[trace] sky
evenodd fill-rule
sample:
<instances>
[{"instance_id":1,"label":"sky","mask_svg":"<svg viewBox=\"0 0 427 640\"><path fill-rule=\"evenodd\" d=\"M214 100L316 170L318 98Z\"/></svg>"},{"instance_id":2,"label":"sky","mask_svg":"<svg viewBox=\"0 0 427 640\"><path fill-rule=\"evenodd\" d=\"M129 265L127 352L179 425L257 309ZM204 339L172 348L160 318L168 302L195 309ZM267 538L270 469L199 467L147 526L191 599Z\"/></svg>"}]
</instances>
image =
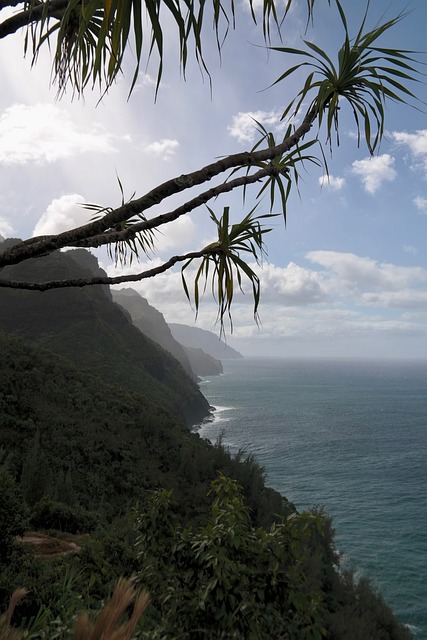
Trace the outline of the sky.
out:
<instances>
[{"instance_id":1,"label":"sky","mask_svg":"<svg viewBox=\"0 0 427 640\"><path fill-rule=\"evenodd\" d=\"M286 124L280 119L284 109L304 84L304 67L284 82L271 86L295 59L265 47L260 26L252 23L244 0L238 0L236 31L230 32L219 60L212 32L206 31L205 51L213 86L192 60L183 79L171 24L165 23L165 70L160 90L155 100L155 64L142 68L133 94L127 99L132 76L132 54L127 60L124 74L100 101L99 90L87 91L83 100L68 93L58 101L55 87L51 86L51 56L47 49L41 53L35 66L23 56L23 33L1 40L0 91L0 234L4 237L28 237L59 232L90 220L92 213L82 205L89 202L112 208L121 203L120 180L126 197L140 196L163 181L200 168L223 155L249 150L257 140L254 118L280 138ZM359 147L353 118L344 105L340 111L340 144L329 151L324 130L319 132L329 170L329 180L323 166L308 163L289 199L286 229L282 217L274 218L266 241L268 254L258 272L261 282L260 324L254 322L250 284L236 297L233 307L233 333L226 324L228 344L248 356L313 357L427 358L427 116L422 103L412 101L419 109L389 103L386 112L386 130L381 146L371 159L362 139ZM101 265L109 275L138 272L160 264L171 256L204 247L215 239L207 208L200 208L164 229L156 238L156 253L124 268L112 264L105 252L97 252ZM317 0L313 27L306 32L306 0L295 1L282 31L282 46L301 48L303 37L324 48L334 60L343 36L336 10L324 0ZM371 0L368 22L372 27L383 16L388 19L409 8L409 13L380 43L386 47L425 51L426 0ZM162 312L168 322L195 323L195 311L184 296L179 270L131 286ZM254 207L256 190L248 191L244 203L241 192L224 196L210 204L218 216L228 205L236 222ZM219 332L215 306L207 288L195 326ZM351 34L356 32L364 15L365 3L343 0ZM422 82L409 87L427 104L427 86ZM152 212L166 212L184 200L177 198ZM268 212L268 200L260 202L258 213ZM280 46L280 39L272 33L272 44ZM427 64L427 54L420 53L420 60Z\"/></svg>"}]
</instances>

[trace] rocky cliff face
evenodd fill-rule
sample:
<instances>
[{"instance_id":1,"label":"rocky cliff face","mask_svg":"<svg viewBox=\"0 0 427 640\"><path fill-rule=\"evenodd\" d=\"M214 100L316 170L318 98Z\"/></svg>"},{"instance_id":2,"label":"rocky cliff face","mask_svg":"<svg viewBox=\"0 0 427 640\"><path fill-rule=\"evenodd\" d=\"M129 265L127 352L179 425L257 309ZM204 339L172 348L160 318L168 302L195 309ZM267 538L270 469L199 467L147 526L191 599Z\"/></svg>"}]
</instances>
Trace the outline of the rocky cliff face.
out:
<instances>
[{"instance_id":1,"label":"rocky cliff face","mask_svg":"<svg viewBox=\"0 0 427 640\"><path fill-rule=\"evenodd\" d=\"M173 337L171 330L161 313L149 304L147 300L134 290L130 288L112 290L113 300L127 311L128 311L136 327L170 353L180 362L186 372L193 377L208 375L216 375L222 373L222 365L219 360L206 353L202 349L183 346L180 342Z\"/></svg>"},{"instance_id":2,"label":"rocky cliff face","mask_svg":"<svg viewBox=\"0 0 427 640\"><path fill-rule=\"evenodd\" d=\"M221 361L214 358L206 353L201 349L189 347L184 347L186 353L190 362L193 371L197 373L198 376L204 376L217 375L223 373L223 367Z\"/></svg>"},{"instance_id":3,"label":"rocky cliff face","mask_svg":"<svg viewBox=\"0 0 427 640\"><path fill-rule=\"evenodd\" d=\"M114 302L122 307L130 314L133 324L148 337L157 343L176 358L180 363L188 375L195 378L193 370L183 347L174 339L170 330L162 314L156 309L149 304L147 300L134 290L130 288L125 288L117 290L112 290L112 294Z\"/></svg>"},{"instance_id":4,"label":"rocky cliff face","mask_svg":"<svg viewBox=\"0 0 427 640\"><path fill-rule=\"evenodd\" d=\"M209 413L209 406L194 380L188 376L177 361L135 327L124 312L113 302L108 288L97 286L89 286L81 289L73 288L56 289L44 292L4 289L0 289L0 329L33 341L55 353L66 357L81 369L108 382L140 393L190 424L198 423ZM5 267L0 271L1 277L15 280L34 281L86 277L100 266L93 262L93 257L79 255L77 262L67 253L57 252L45 257L29 260L12 267ZM82 259L87 261L87 266L82 266Z\"/></svg>"},{"instance_id":5,"label":"rocky cliff face","mask_svg":"<svg viewBox=\"0 0 427 640\"><path fill-rule=\"evenodd\" d=\"M229 346L219 338L217 334L197 327L193 327L186 325L174 323L169 323L170 329L174 338L184 346L201 349L212 357L218 360L242 358L242 354Z\"/></svg>"}]
</instances>

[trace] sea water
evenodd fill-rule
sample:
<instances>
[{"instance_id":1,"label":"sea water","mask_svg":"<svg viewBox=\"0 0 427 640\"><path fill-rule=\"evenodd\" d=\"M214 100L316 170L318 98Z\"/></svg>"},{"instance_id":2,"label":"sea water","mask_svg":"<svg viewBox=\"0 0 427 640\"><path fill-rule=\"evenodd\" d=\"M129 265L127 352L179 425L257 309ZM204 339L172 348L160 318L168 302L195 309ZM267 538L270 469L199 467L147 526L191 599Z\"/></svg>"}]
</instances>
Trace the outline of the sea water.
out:
<instances>
[{"instance_id":1,"label":"sea water","mask_svg":"<svg viewBox=\"0 0 427 640\"><path fill-rule=\"evenodd\" d=\"M401 621L409 626L417 640L427 640L427 362L253 359L224 361L224 375L204 378L200 389L215 408L214 420L201 426L200 435L214 441L223 432L223 441L233 453L242 448L255 455L267 473L267 484L283 494L300 509L322 505L333 518L336 534L336 544L347 566L351 565L359 575L368 576Z\"/></svg>"}]
</instances>

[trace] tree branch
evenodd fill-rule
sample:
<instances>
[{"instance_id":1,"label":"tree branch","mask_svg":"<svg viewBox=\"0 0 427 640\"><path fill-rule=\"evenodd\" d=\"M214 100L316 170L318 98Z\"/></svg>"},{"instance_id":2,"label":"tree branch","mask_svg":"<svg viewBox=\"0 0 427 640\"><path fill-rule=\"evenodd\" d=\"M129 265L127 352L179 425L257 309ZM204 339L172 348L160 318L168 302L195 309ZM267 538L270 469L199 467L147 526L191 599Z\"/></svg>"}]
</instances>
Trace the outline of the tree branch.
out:
<instances>
[{"instance_id":1,"label":"tree branch","mask_svg":"<svg viewBox=\"0 0 427 640\"><path fill-rule=\"evenodd\" d=\"M252 152L244 152L231 155L193 172L167 181L153 189L142 197L129 202L115 209L98 220L65 232L55 235L31 239L18 244L0 254L0 267L18 263L33 257L37 257L68 246L79 246L77 243L102 233L160 203L165 199L192 187L208 182L214 177L228 170L238 167L247 167L271 160L282 155L298 144L301 139L309 132L317 116L317 110L314 105L307 113L303 121L293 134L287 138L279 145Z\"/></svg>"},{"instance_id":2,"label":"tree branch","mask_svg":"<svg viewBox=\"0 0 427 640\"><path fill-rule=\"evenodd\" d=\"M188 202L172 211L135 224L121 231L113 231L98 235L79 242L72 246L97 248L103 245L126 241L134 237L138 233L158 228L163 225L171 222L186 214L187 214L221 194L229 192L236 188L258 182L268 175L277 173L277 169L269 164L268 166L249 176L242 176L233 180L221 184L211 189L200 194Z\"/></svg>"},{"instance_id":3,"label":"tree branch","mask_svg":"<svg viewBox=\"0 0 427 640\"><path fill-rule=\"evenodd\" d=\"M20 281L15 281L0 279L0 288L8 288L44 292L52 289L98 285L113 285L128 282L135 282L153 277L165 272L179 262L181 262L196 258L200 258L210 254L218 253L218 249L214 249L208 247L196 252L192 252L182 255L173 256L163 264L148 270L135 274L114 277L102 276L96 276L87 278L69 279L39 283Z\"/></svg>"},{"instance_id":4,"label":"tree branch","mask_svg":"<svg viewBox=\"0 0 427 640\"><path fill-rule=\"evenodd\" d=\"M43 15L43 12L46 12L46 2L40 2L40 3L27 9L15 14L0 24L0 39L4 38L15 33L19 29L27 26L31 23L40 21ZM47 16L54 17L56 13L65 9L68 4L68 0L50 0L47 10ZM9 1L5 6L15 6L20 3L16 3Z\"/></svg>"}]
</instances>

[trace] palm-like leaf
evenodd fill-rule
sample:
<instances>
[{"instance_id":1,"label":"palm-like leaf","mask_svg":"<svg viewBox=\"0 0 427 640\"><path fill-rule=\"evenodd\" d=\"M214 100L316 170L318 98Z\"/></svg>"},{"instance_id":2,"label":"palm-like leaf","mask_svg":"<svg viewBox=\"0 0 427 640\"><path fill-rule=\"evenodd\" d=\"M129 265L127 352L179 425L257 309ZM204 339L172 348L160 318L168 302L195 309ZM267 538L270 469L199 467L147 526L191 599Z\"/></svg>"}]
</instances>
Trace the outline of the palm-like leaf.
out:
<instances>
[{"instance_id":1,"label":"palm-like leaf","mask_svg":"<svg viewBox=\"0 0 427 640\"><path fill-rule=\"evenodd\" d=\"M269 163L272 172L257 194L258 199L265 193L269 193L270 199L270 211L273 211L275 200L275 193L279 192L281 207L285 224L287 219L287 204L293 182L299 193L300 166L304 166L306 162L312 163L318 166L324 166L324 172L328 173L327 165L321 146L321 150L324 161L323 164L316 155L307 155L306 151L313 146L319 144L318 139L313 139L304 143L295 145L295 147L283 155L275 158ZM252 149L253 152L266 141L270 148L277 146L278 142L273 133L267 131L261 123L257 122L258 131L262 134L260 139ZM282 139L287 139L293 134L293 126L289 125ZM262 162L260 166L264 166Z\"/></svg>"},{"instance_id":2,"label":"palm-like leaf","mask_svg":"<svg viewBox=\"0 0 427 640\"><path fill-rule=\"evenodd\" d=\"M287 216L287 204L293 183L294 183L299 193L300 168L307 162L315 164L324 168L324 173L328 173L327 163L321 146L317 138L301 144L296 144L294 148L282 155L275 157L270 161L257 163L253 166L264 168L268 170L268 176L257 194L257 199L268 193L270 201L270 212L273 212L277 192L279 196L281 211L286 226ZM268 131L260 122L254 119L257 130L261 136L251 150L252 153L266 144L269 149L276 147L279 143L273 133ZM323 162L315 155L305 154L309 148L319 143ZM293 125L289 125L284 133L283 140L289 139L294 131ZM240 170L239 166L231 172L231 176ZM246 184L243 189L243 200L246 196ZM253 167L248 167L246 171L247 176Z\"/></svg>"},{"instance_id":3,"label":"palm-like leaf","mask_svg":"<svg viewBox=\"0 0 427 640\"><path fill-rule=\"evenodd\" d=\"M284 47L273 47L272 49L283 53L301 55L309 60L289 68L276 81L274 85L288 77L304 65L312 69L307 78L304 86L295 99L288 105L283 114L284 118L299 111L303 103L310 99L310 109L319 121L319 126L326 120L327 140L331 143L334 130L339 144L338 127L340 103L343 99L349 104L356 122L359 140L362 129L371 155L380 142L384 132L384 109L387 99L406 104L408 99L417 97L401 82L418 81L419 72L415 67L417 62L414 51L383 48L374 45L379 38L404 18L403 13L364 33L369 6L369 2L363 18L361 26L355 38L350 38L345 15L339 0L335 0L344 30L344 42L339 52L336 66L327 53L311 42L304 40L307 50L303 50Z\"/></svg>"},{"instance_id":4,"label":"palm-like leaf","mask_svg":"<svg viewBox=\"0 0 427 640\"><path fill-rule=\"evenodd\" d=\"M203 294L210 278L212 293L218 305L218 315L217 320L220 324L221 334L224 330L224 318L228 315L232 331L231 305L233 301L236 283L239 289L243 292L243 276L247 277L251 284L254 303L254 319L258 321L258 310L260 298L260 282L256 273L245 260L240 257L241 253L247 254L259 264L266 252L263 238L264 234L272 230L262 226L261 219L272 217L271 213L255 217L253 208L241 222L229 226L229 207L225 207L222 216L218 219L212 210L208 207L211 219L217 226L218 240L204 248L205 254L202 259L195 276L193 298L197 315ZM184 272L194 260L190 258L181 269L183 287L187 297L191 302L191 297Z\"/></svg>"},{"instance_id":5,"label":"palm-like leaf","mask_svg":"<svg viewBox=\"0 0 427 640\"><path fill-rule=\"evenodd\" d=\"M211 19L219 50L226 37L230 26L234 24L236 15L234 0L216 0L195 2L191 0L68 0L65 9L55 10L54 1L45 0L41 15L37 12L37 19L31 17L34 9L40 10L40 0L28 0L29 28L26 39L26 49L31 39L35 59L42 44L46 42L50 43L53 35L58 35L54 64L54 73L61 94L68 82L77 93L82 93L88 84L94 85L98 83L108 89L122 69L125 52L131 41L135 63L134 73L131 85L131 92L135 85L143 55L149 60L154 51L158 54L157 72L157 90L162 78L164 50L164 24L171 18L178 36L180 64L184 77L191 49L202 68L207 71L202 44L206 21ZM262 0L263 36L269 41L271 24L276 25L278 31L294 0L287 0L284 6L273 0ZM313 10L314 0L306 0L309 18ZM253 0L249 0L252 17L256 21L256 13Z\"/></svg>"},{"instance_id":6,"label":"palm-like leaf","mask_svg":"<svg viewBox=\"0 0 427 640\"><path fill-rule=\"evenodd\" d=\"M104 4L96 0L90 0L84 4L79 0L69 0L65 9L59 12L49 13L49 2L45 2L45 7L41 19L35 23L31 23L25 41L25 47L27 51L30 34L33 48L33 62L36 61L41 46L46 43L50 45L53 35L57 36L57 43L54 61L53 74L60 95L68 83L77 93L81 93L92 77L95 82L95 69L99 69L98 80L107 82L106 63L112 52L110 42L105 35ZM106 46L101 50L98 46L101 42ZM33 0L29 4L36 4Z\"/></svg>"},{"instance_id":7,"label":"palm-like leaf","mask_svg":"<svg viewBox=\"0 0 427 640\"><path fill-rule=\"evenodd\" d=\"M126 239L107 244L107 251L110 259L114 261L116 267L119 263L121 267L126 266L129 258L129 265L131 265L135 257L139 262L139 257L140 251L148 257L155 248L155 229L146 229L142 232L138 232L131 235ZM86 203L81 205L86 209L94 212L91 220L97 220L114 210L112 207L106 207L91 203ZM106 231L107 234L113 231L121 232L132 228L132 226L146 219L144 215L140 214L121 223L114 228ZM117 176L119 187L121 194L121 206L126 204L123 187L119 177ZM131 202L135 194L134 192L127 202Z\"/></svg>"},{"instance_id":8,"label":"palm-like leaf","mask_svg":"<svg viewBox=\"0 0 427 640\"><path fill-rule=\"evenodd\" d=\"M111 260L114 261L115 266L119 265L124 268L128 264L131 266L135 257L138 262L141 252L147 256L151 255L155 248L155 230L147 229L142 232L137 233L124 240L120 240L107 244L107 253ZM84 208L95 212L91 220L96 220L113 211L113 207L103 207L100 205L89 203L84 203ZM133 225L145 219L144 215L140 215L119 224L113 229L107 231L107 233L114 231L121 232L125 230L131 229Z\"/></svg>"}]
</instances>

